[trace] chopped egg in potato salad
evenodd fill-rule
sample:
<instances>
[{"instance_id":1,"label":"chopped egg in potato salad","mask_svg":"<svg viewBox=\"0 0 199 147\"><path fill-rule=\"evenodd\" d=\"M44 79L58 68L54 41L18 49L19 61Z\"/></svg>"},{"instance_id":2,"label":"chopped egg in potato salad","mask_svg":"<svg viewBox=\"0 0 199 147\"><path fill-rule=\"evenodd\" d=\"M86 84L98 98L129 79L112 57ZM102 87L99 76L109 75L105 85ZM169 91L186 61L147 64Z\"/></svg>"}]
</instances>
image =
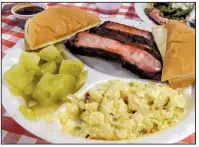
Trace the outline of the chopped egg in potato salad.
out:
<instances>
[{"instance_id":1,"label":"chopped egg in potato salad","mask_svg":"<svg viewBox=\"0 0 199 147\"><path fill-rule=\"evenodd\" d=\"M66 104L68 109L64 112L61 112L59 116L60 123L62 124L64 131L73 135L91 139L114 140L125 140L134 138L148 134L154 133L165 129L177 123L181 117L184 113L185 103L185 99L183 91L177 90L172 89L166 85L162 85L151 83L146 83L132 82L128 83L117 80L113 80L90 89L86 94L78 98L73 95L69 95Z\"/></svg>"}]
</instances>

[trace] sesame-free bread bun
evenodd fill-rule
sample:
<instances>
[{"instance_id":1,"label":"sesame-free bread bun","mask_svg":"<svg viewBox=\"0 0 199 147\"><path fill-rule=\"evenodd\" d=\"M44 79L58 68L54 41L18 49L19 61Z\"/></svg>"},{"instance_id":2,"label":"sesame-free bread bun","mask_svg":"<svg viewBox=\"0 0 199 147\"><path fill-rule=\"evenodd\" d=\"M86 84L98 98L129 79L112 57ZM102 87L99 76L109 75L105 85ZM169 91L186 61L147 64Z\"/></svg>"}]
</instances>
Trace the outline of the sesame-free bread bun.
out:
<instances>
[{"instance_id":1,"label":"sesame-free bread bun","mask_svg":"<svg viewBox=\"0 0 199 147\"><path fill-rule=\"evenodd\" d=\"M84 10L76 8L75 8L53 7L55 8L50 8L36 15L32 18L28 20L25 26L25 37L26 47L27 45L29 50L35 50L62 41L68 39L74 35L75 33L86 30L99 24L101 21L99 17Z\"/></svg>"},{"instance_id":2,"label":"sesame-free bread bun","mask_svg":"<svg viewBox=\"0 0 199 147\"><path fill-rule=\"evenodd\" d=\"M172 79L168 81L171 88L175 89L178 88L184 88L195 82L195 74L191 74L189 75L177 78Z\"/></svg>"},{"instance_id":3,"label":"sesame-free bread bun","mask_svg":"<svg viewBox=\"0 0 199 147\"><path fill-rule=\"evenodd\" d=\"M165 58L164 58L163 62L162 81L169 81L169 83L172 87L179 88L187 86L195 82L195 52L196 48L195 43L195 30L175 20L169 20L167 26L167 41Z\"/></svg>"}]
</instances>

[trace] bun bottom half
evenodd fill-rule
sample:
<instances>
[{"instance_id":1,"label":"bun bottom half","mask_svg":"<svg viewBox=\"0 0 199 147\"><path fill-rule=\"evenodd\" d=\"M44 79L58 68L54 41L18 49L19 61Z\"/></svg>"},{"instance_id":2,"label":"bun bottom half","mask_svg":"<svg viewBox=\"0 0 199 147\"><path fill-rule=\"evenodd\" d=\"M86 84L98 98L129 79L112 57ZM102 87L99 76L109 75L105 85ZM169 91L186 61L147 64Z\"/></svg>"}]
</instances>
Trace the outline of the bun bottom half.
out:
<instances>
[{"instance_id":1,"label":"bun bottom half","mask_svg":"<svg viewBox=\"0 0 199 147\"><path fill-rule=\"evenodd\" d=\"M195 83L195 74L194 73L183 77L180 77L169 80L169 83L170 87L175 89L180 88L184 88L194 83Z\"/></svg>"}]
</instances>

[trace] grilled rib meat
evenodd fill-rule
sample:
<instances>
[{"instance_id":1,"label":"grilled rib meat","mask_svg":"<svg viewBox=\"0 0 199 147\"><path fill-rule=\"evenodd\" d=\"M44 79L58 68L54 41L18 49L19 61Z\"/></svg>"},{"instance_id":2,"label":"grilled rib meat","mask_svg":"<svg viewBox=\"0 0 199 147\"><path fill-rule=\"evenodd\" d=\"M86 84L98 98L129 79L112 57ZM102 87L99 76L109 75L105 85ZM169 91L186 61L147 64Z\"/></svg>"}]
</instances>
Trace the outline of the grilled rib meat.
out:
<instances>
[{"instance_id":1,"label":"grilled rib meat","mask_svg":"<svg viewBox=\"0 0 199 147\"><path fill-rule=\"evenodd\" d=\"M144 37L145 38L150 40L154 40L153 39L152 33L147 31L138 29L134 27L125 25L123 24L116 23L116 22L107 21L105 22L100 26L104 28L114 29L112 30L117 30L131 34Z\"/></svg>"},{"instance_id":2,"label":"grilled rib meat","mask_svg":"<svg viewBox=\"0 0 199 147\"><path fill-rule=\"evenodd\" d=\"M141 36L129 34L129 33L124 32L117 30L115 30L107 28L100 27L97 27L90 29L89 32L99 35L103 37L110 38L114 40L116 40L120 42L128 45L140 47L138 48L145 50L151 54L156 58L160 60L161 60L161 57L159 52L156 46L154 41L149 40Z\"/></svg>"},{"instance_id":3,"label":"grilled rib meat","mask_svg":"<svg viewBox=\"0 0 199 147\"><path fill-rule=\"evenodd\" d=\"M123 67L128 69L129 70L134 73L136 73L141 77L147 79L151 79L155 77L159 74L161 73L162 66L160 61L155 58L149 53L142 49L136 46L132 46L124 44L112 39L99 36L99 35L87 32L80 32L73 38L68 41L66 45L70 50L72 52L77 54L89 56L104 57L104 58L116 61L122 64Z\"/></svg>"}]
</instances>

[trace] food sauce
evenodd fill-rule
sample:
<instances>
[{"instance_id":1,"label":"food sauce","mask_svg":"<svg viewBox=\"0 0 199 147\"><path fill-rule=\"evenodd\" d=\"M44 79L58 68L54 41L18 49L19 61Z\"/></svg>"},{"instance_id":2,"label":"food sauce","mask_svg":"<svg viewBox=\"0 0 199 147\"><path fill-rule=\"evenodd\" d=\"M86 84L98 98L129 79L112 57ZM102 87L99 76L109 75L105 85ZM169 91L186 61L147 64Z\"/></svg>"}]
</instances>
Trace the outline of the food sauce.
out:
<instances>
[{"instance_id":1,"label":"food sauce","mask_svg":"<svg viewBox=\"0 0 199 147\"><path fill-rule=\"evenodd\" d=\"M22 15L31 15L36 14L43 11L44 9L44 8L37 6L31 6L27 7L21 8L15 11L15 13Z\"/></svg>"}]
</instances>

